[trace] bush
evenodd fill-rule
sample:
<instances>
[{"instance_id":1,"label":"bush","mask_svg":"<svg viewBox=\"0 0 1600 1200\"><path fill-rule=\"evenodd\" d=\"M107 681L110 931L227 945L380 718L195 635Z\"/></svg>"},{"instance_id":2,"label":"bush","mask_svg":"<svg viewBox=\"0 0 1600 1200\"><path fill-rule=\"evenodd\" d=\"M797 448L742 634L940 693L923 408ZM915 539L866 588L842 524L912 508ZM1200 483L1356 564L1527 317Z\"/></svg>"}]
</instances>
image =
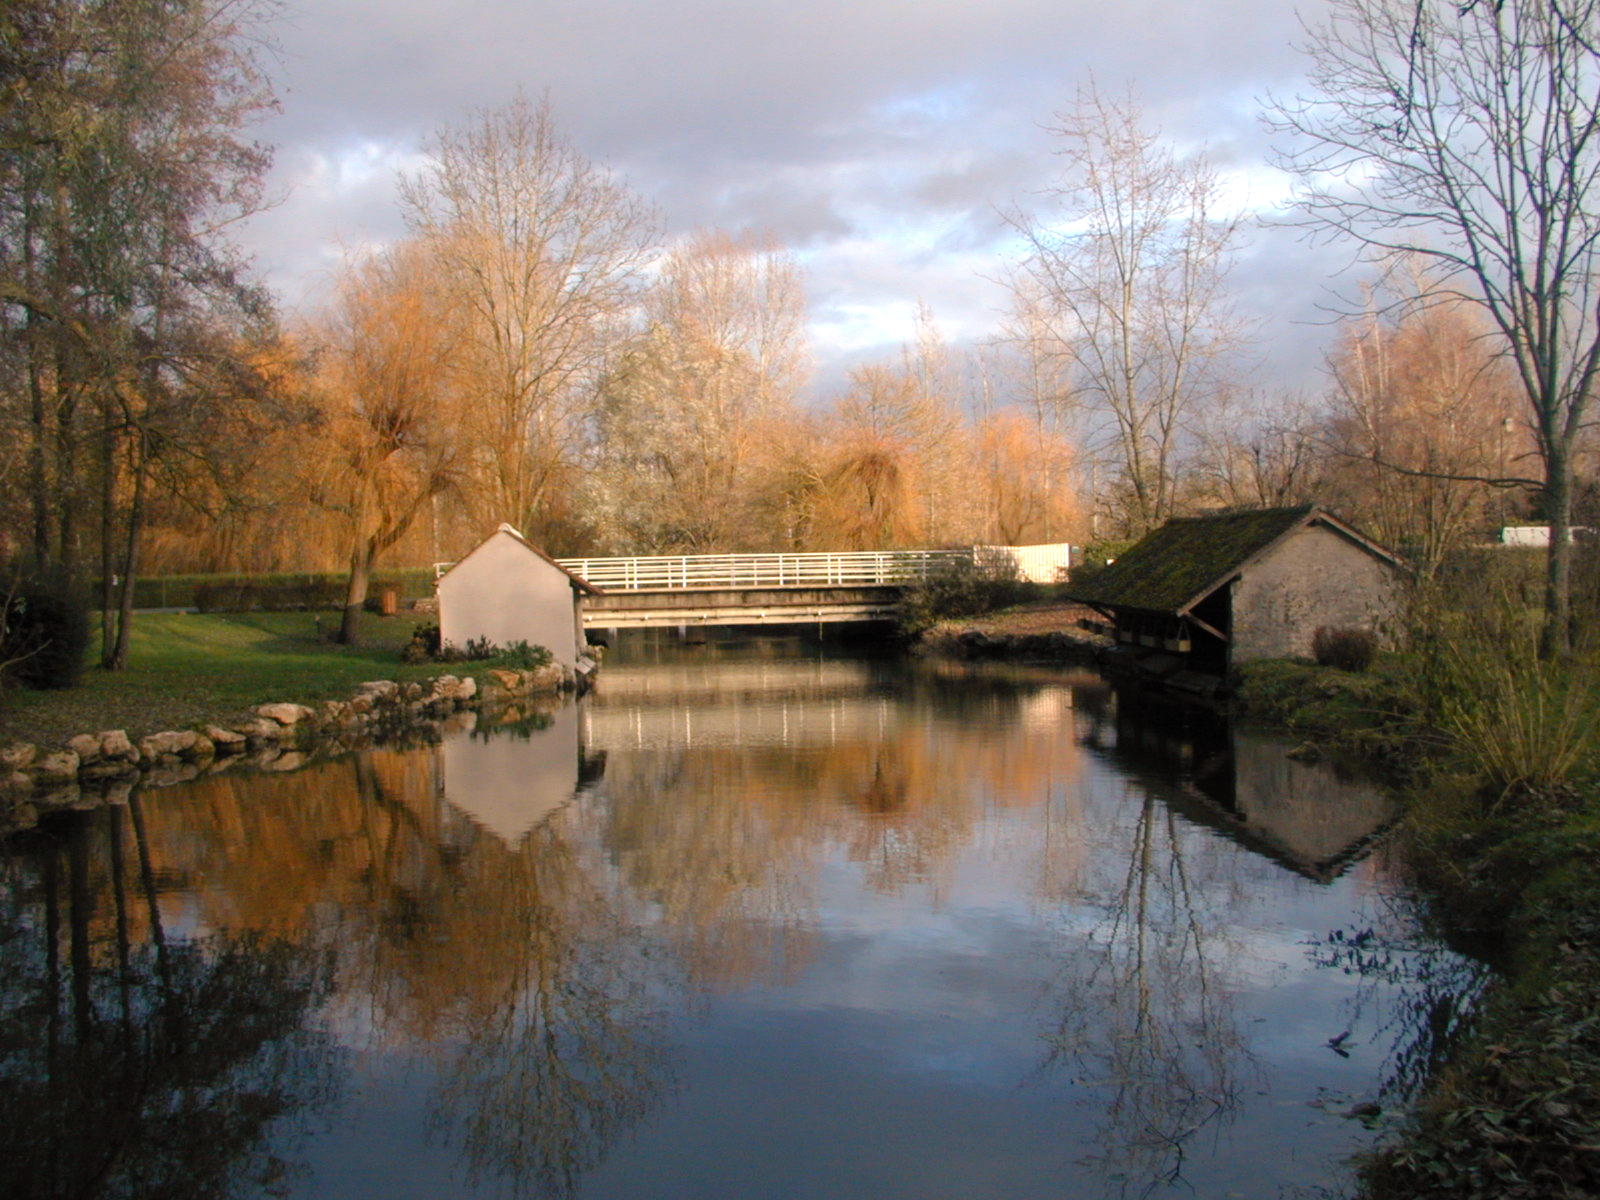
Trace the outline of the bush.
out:
<instances>
[{"instance_id":1,"label":"bush","mask_svg":"<svg viewBox=\"0 0 1600 1200\"><path fill-rule=\"evenodd\" d=\"M246 575L188 575L139 578L135 588L135 607L194 607L204 611L276 611L342 607L348 576L341 572L305 572ZM424 598L432 593L433 573L428 568L374 571L371 581L371 596L380 599L383 588L394 588L402 600Z\"/></svg>"},{"instance_id":2,"label":"bush","mask_svg":"<svg viewBox=\"0 0 1600 1200\"><path fill-rule=\"evenodd\" d=\"M401 661L410 664L428 662L495 661L514 669L537 669L554 661L548 648L521 640L506 646L497 646L485 638L471 639L464 648L442 642L439 625L431 623L416 626L410 641L401 653Z\"/></svg>"},{"instance_id":3,"label":"bush","mask_svg":"<svg viewBox=\"0 0 1600 1200\"><path fill-rule=\"evenodd\" d=\"M1370 665L1375 655L1377 647L1375 635L1367 629L1347 627L1324 626L1318 628L1313 635L1313 654L1318 665L1357 673L1364 672Z\"/></svg>"},{"instance_id":4,"label":"bush","mask_svg":"<svg viewBox=\"0 0 1600 1200\"><path fill-rule=\"evenodd\" d=\"M1483 783L1491 807L1508 798L1522 808L1556 795L1600 765L1600 650L1585 646L1567 660L1543 660L1537 651L1543 616L1520 588L1490 586L1461 603L1459 596L1431 586L1418 589L1409 612L1408 680L1424 725L1440 732L1457 765Z\"/></svg>"},{"instance_id":5,"label":"bush","mask_svg":"<svg viewBox=\"0 0 1600 1200\"><path fill-rule=\"evenodd\" d=\"M439 627L435 622L417 626L413 631L411 639L401 652L401 662L409 664L416 664L438 660L441 652L441 636Z\"/></svg>"},{"instance_id":6,"label":"bush","mask_svg":"<svg viewBox=\"0 0 1600 1200\"><path fill-rule=\"evenodd\" d=\"M1491 795L1533 797L1559 792L1581 770L1592 766L1600 743L1600 664L1592 658L1547 663L1534 654L1508 655L1489 647L1459 648L1452 657L1453 684L1442 696L1443 726L1460 758L1491 787Z\"/></svg>"},{"instance_id":7,"label":"bush","mask_svg":"<svg viewBox=\"0 0 1600 1200\"><path fill-rule=\"evenodd\" d=\"M544 646L531 644L522 639L499 650L495 657L503 661L507 666L522 669L537 669L548 665L554 660L551 652Z\"/></svg>"},{"instance_id":8,"label":"bush","mask_svg":"<svg viewBox=\"0 0 1600 1200\"><path fill-rule=\"evenodd\" d=\"M1015 565L1007 559L993 562L963 561L941 569L907 587L903 593L901 624L906 633L919 633L946 619L976 615L1016 604L1030 594L1030 586L1017 579Z\"/></svg>"},{"instance_id":9,"label":"bush","mask_svg":"<svg viewBox=\"0 0 1600 1200\"><path fill-rule=\"evenodd\" d=\"M38 689L55 689L75 686L82 676L89 639L88 603L81 591L50 581L23 582L4 598L0 613L0 662L5 678Z\"/></svg>"}]
</instances>

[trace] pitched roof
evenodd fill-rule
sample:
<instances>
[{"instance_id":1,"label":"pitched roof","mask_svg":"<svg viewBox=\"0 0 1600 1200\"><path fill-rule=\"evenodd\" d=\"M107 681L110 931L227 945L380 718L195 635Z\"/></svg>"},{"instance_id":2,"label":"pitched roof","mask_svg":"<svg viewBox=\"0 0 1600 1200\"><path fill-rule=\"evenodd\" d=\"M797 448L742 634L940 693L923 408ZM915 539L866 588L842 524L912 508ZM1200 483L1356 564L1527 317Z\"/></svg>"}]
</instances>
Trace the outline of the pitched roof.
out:
<instances>
[{"instance_id":1,"label":"pitched roof","mask_svg":"<svg viewBox=\"0 0 1600 1200\"><path fill-rule=\"evenodd\" d=\"M519 544L569 578L573 586L590 595L605 595L604 590L569 570L530 542L522 533L507 523L502 522L492 534L466 555L448 568L440 578L449 575L470 558L479 549L500 534L506 534Z\"/></svg>"},{"instance_id":2,"label":"pitched roof","mask_svg":"<svg viewBox=\"0 0 1600 1200\"><path fill-rule=\"evenodd\" d=\"M1293 530L1314 523L1324 524L1372 554L1398 565L1396 557L1316 505L1233 511L1188 518L1174 518L1152 532L1092 578L1068 588L1067 597L1090 605L1168 613L1183 613L1235 576L1246 564Z\"/></svg>"}]
</instances>

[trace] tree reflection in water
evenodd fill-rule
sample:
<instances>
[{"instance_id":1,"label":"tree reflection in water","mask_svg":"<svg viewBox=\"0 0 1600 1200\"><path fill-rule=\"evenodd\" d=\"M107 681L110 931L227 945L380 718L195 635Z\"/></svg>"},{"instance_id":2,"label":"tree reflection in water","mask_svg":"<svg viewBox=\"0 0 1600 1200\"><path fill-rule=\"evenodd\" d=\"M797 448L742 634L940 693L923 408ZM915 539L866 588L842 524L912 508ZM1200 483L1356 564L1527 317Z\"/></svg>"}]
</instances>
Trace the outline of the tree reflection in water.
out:
<instances>
[{"instance_id":1,"label":"tree reflection in water","mask_svg":"<svg viewBox=\"0 0 1600 1200\"><path fill-rule=\"evenodd\" d=\"M251 1187L273 1191L293 1168L268 1150L268 1133L278 1123L331 1097L334 1063L323 1038L307 1024L327 989L330 967L325 956L270 937L219 934L180 942L166 938L137 796L130 808L68 814L8 851L0 870L0 946L8 967L0 976L0 1194L12 1200L86 1196L156 1198L218 1197ZM135 835L133 862L126 851L130 825Z\"/></svg>"},{"instance_id":2,"label":"tree reflection in water","mask_svg":"<svg viewBox=\"0 0 1600 1200\"><path fill-rule=\"evenodd\" d=\"M1060 944L1072 948L1048 998L1049 1068L1074 1076L1090 1130L1054 1112L1060 1088L1034 1113L1042 1163L1066 1132L1098 1146L1092 1170L1137 1195L1218 1171L1200 1148L1236 1120L1243 1139L1261 1126L1260 1106L1238 1108L1276 1060L1251 1057L1242 1012L1261 1008L1257 945L1298 958L1305 925L1276 924L1266 905L1313 899L1350 861L1342 848L1385 818L1366 798L1341 800L1272 747L1164 720L1144 726L1098 681L920 674L888 684L862 667L808 670L796 680L767 664L702 677L696 705L640 691L532 718L489 738L457 733L430 751L371 750L282 775L213 774L121 812L74 817L30 838L0 878L0 1034L0 1196L196 1196L298 1185L285 1144L292 1116L330 1098L332 1072L377 1068L355 1117L425 1106L432 1148L399 1121L327 1147L418 1165L413 1188L456 1170L452 1191L562 1197L657 1170L660 1154L702 1155L711 1180L744 1114L695 1109L730 1076L761 1103L795 1103L786 1078L751 1082L691 1038L665 1049L683 1022L759 1012L779 1063L813 1053L806 1036L854 1037L906 1025L904 1042L838 1065L867 1095L894 1095L909 1062L968 1103L1002 1097L1037 1054L1038 1015L1024 1009ZM1315 948L1319 963L1373 980L1351 1017L1394 1033L1395 1078L1415 1076L1460 1015L1450 958L1436 963L1348 932ZM1002 1015L1000 1041L946 1019L941 994L908 996L898 975L922 967L956 981L952 1009ZM797 1122L772 1134L774 1160L852 1152ZM1011 955L991 992L978 943L924 940L955 928ZM642 1131L636 1152L616 1149L660 1105L669 1148ZM862 1124L859 1103L843 1095L820 1116ZM769 1017L792 1003L807 1005L804 1033ZM422 1062L420 1091L383 1075ZM1397 982L1408 1012L1383 1017ZM1047 913L1075 931L1056 939Z\"/></svg>"},{"instance_id":3,"label":"tree reflection in water","mask_svg":"<svg viewBox=\"0 0 1600 1200\"><path fill-rule=\"evenodd\" d=\"M1204 1128L1226 1126L1239 1104L1241 1068L1250 1062L1226 981L1219 977L1216 961L1231 961L1237 954L1208 923L1204 897L1192 886L1182 831L1174 814L1146 788L1130 804L1135 817L1127 842L1127 868L1102 920L1060 979L1061 1016L1045 1066L1075 1068L1078 1081L1110 1095L1093 1142L1099 1149L1090 1159L1108 1178L1146 1194L1182 1179L1188 1146Z\"/></svg>"},{"instance_id":4,"label":"tree reflection in water","mask_svg":"<svg viewBox=\"0 0 1600 1200\"><path fill-rule=\"evenodd\" d=\"M666 1085L668 1060L654 1043L655 1005L647 944L613 898L598 887L565 832L547 823L531 832L513 855L489 865L468 857L471 932L448 940L466 959L449 1007L440 1085L433 1107L433 1128L462 1146L472 1183L495 1178L519 1195L565 1195L574 1191L583 1172L601 1159L615 1138L652 1109Z\"/></svg>"},{"instance_id":5,"label":"tree reflection in water","mask_svg":"<svg viewBox=\"0 0 1600 1200\"><path fill-rule=\"evenodd\" d=\"M1319 967L1357 977L1361 983L1347 1006L1345 1032L1338 1039L1384 1045L1379 1094L1387 1107L1412 1102L1471 1023L1478 999L1492 974L1485 963L1449 949L1446 943L1426 934L1411 904L1383 895L1372 897L1370 919L1358 927L1336 929L1307 947L1311 961Z\"/></svg>"},{"instance_id":6,"label":"tree reflection in water","mask_svg":"<svg viewBox=\"0 0 1600 1200\"><path fill-rule=\"evenodd\" d=\"M666 1085L667 1064L653 1042L660 997L640 914L616 887L579 805L548 812L510 842L472 816L473 788L488 785L502 801L503 741L463 736L451 742L448 775L443 756L379 750L316 765L295 775L205 779L165 799L155 840L164 862L188 864L213 884L195 896L204 921L244 922L332 949L336 967L328 1019L346 1040L430 1056L437 1079L428 1102L431 1133L459 1150L470 1183L528 1195L565 1195L619 1135L651 1107ZM531 804L563 786L568 799L592 772L573 739L564 755L528 757L562 779L523 776ZM512 741L570 737L572 724L541 714L506 731Z\"/></svg>"}]
</instances>

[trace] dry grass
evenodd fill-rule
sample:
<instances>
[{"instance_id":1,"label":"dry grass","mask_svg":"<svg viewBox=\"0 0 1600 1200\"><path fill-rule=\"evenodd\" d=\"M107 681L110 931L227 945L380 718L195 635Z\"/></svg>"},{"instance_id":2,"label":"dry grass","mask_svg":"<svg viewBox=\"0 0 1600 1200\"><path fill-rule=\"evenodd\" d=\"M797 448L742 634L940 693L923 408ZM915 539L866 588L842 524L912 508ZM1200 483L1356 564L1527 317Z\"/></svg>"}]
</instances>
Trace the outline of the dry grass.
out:
<instances>
[{"instance_id":1,"label":"dry grass","mask_svg":"<svg viewBox=\"0 0 1600 1200\"><path fill-rule=\"evenodd\" d=\"M1079 618L1096 616L1091 610L1078 604L1056 600L1047 600L1027 603L984 615L949 619L936 626L933 633L943 635L956 634L968 630L979 631L990 637L1040 635L1058 632L1082 634L1077 624Z\"/></svg>"}]
</instances>

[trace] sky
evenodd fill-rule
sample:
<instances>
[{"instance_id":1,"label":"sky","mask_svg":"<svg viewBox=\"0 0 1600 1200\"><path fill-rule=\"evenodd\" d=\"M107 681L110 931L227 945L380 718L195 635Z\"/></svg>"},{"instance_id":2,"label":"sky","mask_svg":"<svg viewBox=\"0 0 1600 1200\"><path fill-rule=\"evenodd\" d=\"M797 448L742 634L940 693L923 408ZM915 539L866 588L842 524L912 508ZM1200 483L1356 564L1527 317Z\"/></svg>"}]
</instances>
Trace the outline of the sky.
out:
<instances>
[{"instance_id":1,"label":"sky","mask_svg":"<svg viewBox=\"0 0 1600 1200\"><path fill-rule=\"evenodd\" d=\"M1000 279L1019 247L1002 213L1038 211L1059 168L1051 121L1091 79L1105 93L1132 89L1152 123L1183 150L1205 146L1242 209L1267 218L1284 214L1290 184L1270 163L1271 138L1258 119L1262 98L1303 88L1299 17L1285 0L819 0L803 5L757 0L591 0L565 5L542 0L292 0L269 29L281 111L255 132L277 148L271 190L278 203L243 227L239 236L290 312L313 308L342 258L399 236L396 178L422 164L429 135L516 96L548 97L558 124L584 154L617 172L655 206L666 238L710 228L770 235L803 265L810 302L812 353L822 390L838 386L852 365L892 355L912 334L917 305L926 304L947 342L960 346L994 336L1008 301ZM1326 285L1348 264L1349 252L1307 245L1298 231L1270 222L1252 227L1231 278L1240 313L1253 323L1254 377L1268 387L1316 388L1328 337ZM1306 0L1299 12L1314 20L1322 0Z\"/></svg>"}]
</instances>

